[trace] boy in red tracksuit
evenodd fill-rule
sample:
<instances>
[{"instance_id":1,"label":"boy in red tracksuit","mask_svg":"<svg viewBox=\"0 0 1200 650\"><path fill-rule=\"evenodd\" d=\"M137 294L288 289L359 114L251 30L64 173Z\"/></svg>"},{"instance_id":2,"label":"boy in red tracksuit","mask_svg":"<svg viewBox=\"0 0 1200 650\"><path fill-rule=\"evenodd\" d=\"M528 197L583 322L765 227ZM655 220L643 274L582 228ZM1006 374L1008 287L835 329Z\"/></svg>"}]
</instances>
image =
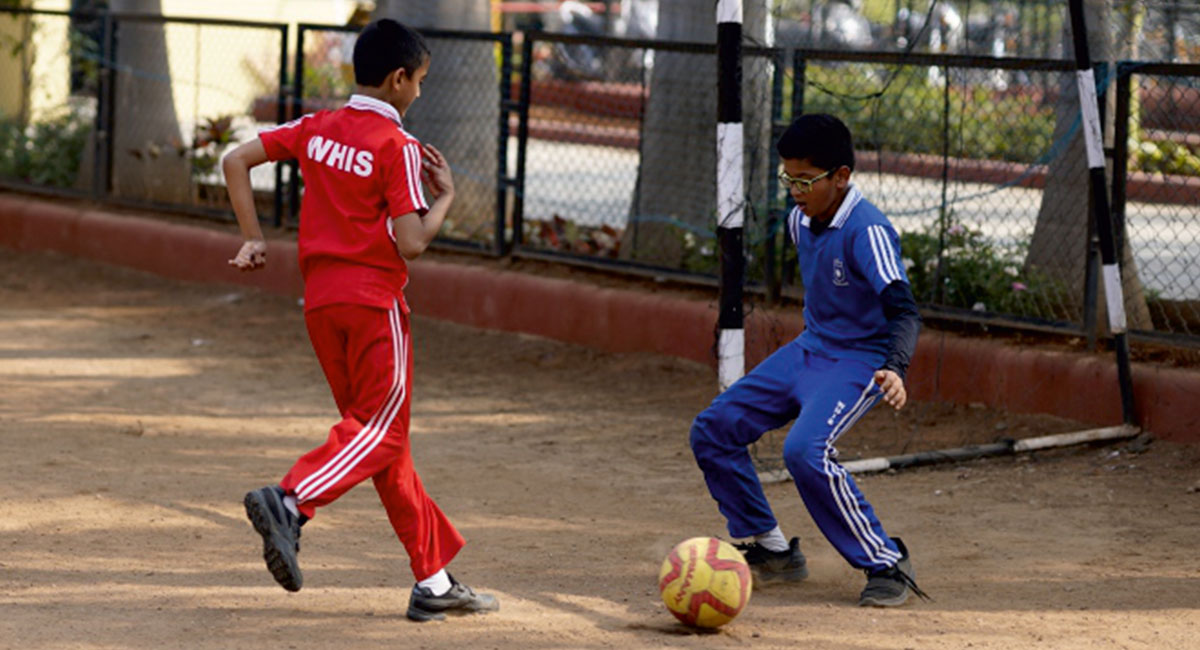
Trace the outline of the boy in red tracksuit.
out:
<instances>
[{"instance_id":1,"label":"boy in red tracksuit","mask_svg":"<svg viewBox=\"0 0 1200 650\"><path fill-rule=\"evenodd\" d=\"M353 55L357 89L342 109L314 113L261 133L259 139L240 145L222 162L232 204L245 241L230 264L246 272L264 267L267 252L250 189L250 167L269 161L297 159L305 181L298 242L299 261L305 284L304 305L307 330L342 418L331 430L325 443L301 457L278 485L254 490L245 496L246 513L264 542L264 558L274 578L287 590L299 591L303 578L296 559L301 525L356 484L371 478L397 535L405 547L416 581L406 614L415 621L442 619L445 612L485 612L499 608L494 596L475 593L444 570L465 541L426 492L414 468L409 446L411 355L409 312L403 293L408 278L406 260L418 257L437 235L455 194L449 164L436 148L421 144L402 128L401 118L418 96L430 63L429 49L420 35L396 21L384 19L366 26L357 39ZM435 199L430 206L422 195L422 179Z\"/></svg>"}]
</instances>

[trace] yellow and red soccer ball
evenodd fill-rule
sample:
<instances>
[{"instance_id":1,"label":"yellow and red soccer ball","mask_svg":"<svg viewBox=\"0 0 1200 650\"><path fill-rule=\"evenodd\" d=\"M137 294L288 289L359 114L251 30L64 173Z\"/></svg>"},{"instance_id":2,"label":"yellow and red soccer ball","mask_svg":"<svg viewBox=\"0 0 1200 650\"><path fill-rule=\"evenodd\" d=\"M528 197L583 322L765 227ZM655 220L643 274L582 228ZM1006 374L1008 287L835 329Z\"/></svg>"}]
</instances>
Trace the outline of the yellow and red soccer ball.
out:
<instances>
[{"instance_id":1,"label":"yellow and red soccer ball","mask_svg":"<svg viewBox=\"0 0 1200 650\"><path fill-rule=\"evenodd\" d=\"M662 563L659 574L659 589L664 603L674 616L687 625L705 628L715 628L735 618L746 607L752 588L752 580L749 568L742 554L730 544L714 537L697 537L683 541L673 548Z\"/></svg>"}]
</instances>

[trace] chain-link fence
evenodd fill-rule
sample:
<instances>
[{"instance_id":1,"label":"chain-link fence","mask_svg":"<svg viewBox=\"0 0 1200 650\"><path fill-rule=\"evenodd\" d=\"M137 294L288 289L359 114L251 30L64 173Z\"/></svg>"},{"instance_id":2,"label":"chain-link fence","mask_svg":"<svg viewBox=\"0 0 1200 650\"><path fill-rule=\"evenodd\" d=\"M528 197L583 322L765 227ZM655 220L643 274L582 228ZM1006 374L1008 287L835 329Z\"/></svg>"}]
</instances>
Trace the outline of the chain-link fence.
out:
<instances>
[{"instance_id":1,"label":"chain-link fence","mask_svg":"<svg viewBox=\"0 0 1200 650\"><path fill-rule=\"evenodd\" d=\"M283 107L282 80L286 61L287 26L246 22L6 9L0 12L0 38L3 42L0 73L6 91L0 105L0 183L29 189L104 199L110 202L229 218L228 200L219 168L220 155L239 142L254 138L260 126L279 122ZM256 168L252 181L261 214L279 216L278 171L273 164Z\"/></svg>"},{"instance_id":2,"label":"chain-link fence","mask_svg":"<svg viewBox=\"0 0 1200 650\"><path fill-rule=\"evenodd\" d=\"M1113 209L1120 237L1118 245L1123 253L1123 276L1131 330L1140 337L1194 343L1200 331L1200 227L1200 65L1122 63L1116 81L1114 176L1126 182L1113 184Z\"/></svg>"},{"instance_id":3,"label":"chain-link fence","mask_svg":"<svg viewBox=\"0 0 1200 650\"><path fill-rule=\"evenodd\" d=\"M714 172L716 165L715 76L698 84L696 70L716 70L716 49L712 44L651 41L533 33L525 35L522 102L526 104L517 146L523 170L514 250L518 255L569 258L573 263L617 265L660 275L684 275L694 281L714 283L717 272ZM769 194L775 186L771 105L781 101L783 51L769 48L745 48L743 82L745 149L752 222L761 225L754 233L758 245L764 241Z\"/></svg>"},{"instance_id":4,"label":"chain-link fence","mask_svg":"<svg viewBox=\"0 0 1200 650\"><path fill-rule=\"evenodd\" d=\"M1062 0L782 0L774 8L776 46L846 51L905 52L1066 59L1073 57L1070 45L1064 46L1065 4ZM1133 59L1170 62L1200 62L1200 3L1193 0L1085 0L1084 6L1095 22L1095 28L1108 39L1097 39L1094 55L1099 59Z\"/></svg>"}]
</instances>

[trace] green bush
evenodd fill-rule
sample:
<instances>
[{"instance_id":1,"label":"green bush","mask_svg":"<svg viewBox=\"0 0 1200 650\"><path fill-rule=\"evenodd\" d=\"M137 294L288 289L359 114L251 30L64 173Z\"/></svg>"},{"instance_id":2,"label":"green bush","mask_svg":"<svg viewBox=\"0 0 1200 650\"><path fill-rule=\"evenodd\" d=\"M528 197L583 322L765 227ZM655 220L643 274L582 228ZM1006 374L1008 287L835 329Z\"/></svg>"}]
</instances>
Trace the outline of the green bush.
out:
<instances>
[{"instance_id":1,"label":"green bush","mask_svg":"<svg viewBox=\"0 0 1200 650\"><path fill-rule=\"evenodd\" d=\"M926 68L909 66L900 71L859 64L844 64L839 66L807 66L806 75L810 83L805 95L804 111L835 113L847 123L859 148L942 155L946 135L944 86L928 82ZM995 91L981 85L965 86L961 83L951 83L949 94L949 154L953 157L1032 163L1044 156L1052 143L1055 118L1053 105L1043 105L1037 94ZM896 75L881 98L872 97L892 75ZM963 71L951 71L952 77Z\"/></svg>"},{"instance_id":2,"label":"green bush","mask_svg":"<svg viewBox=\"0 0 1200 650\"><path fill-rule=\"evenodd\" d=\"M89 138L90 126L77 112L68 111L24 128L16 119L0 118L0 177L37 185L56 187L71 187L75 185L82 158L83 150Z\"/></svg>"},{"instance_id":3,"label":"green bush","mask_svg":"<svg viewBox=\"0 0 1200 650\"><path fill-rule=\"evenodd\" d=\"M920 232L905 232L900 235L902 255L915 297L921 303L1031 317L1054 318L1055 314L1047 313L1063 290L1059 283L1046 276L1024 268L1025 246L1002 247L990 240L980 231L965 226L950 215L943 235L936 224ZM945 245L941 258L939 271L939 250Z\"/></svg>"},{"instance_id":4,"label":"green bush","mask_svg":"<svg viewBox=\"0 0 1200 650\"><path fill-rule=\"evenodd\" d=\"M1195 176L1200 176L1200 155L1185 143L1168 140L1156 141L1130 142L1132 169L1146 172Z\"/></svg>"}]
</instances>

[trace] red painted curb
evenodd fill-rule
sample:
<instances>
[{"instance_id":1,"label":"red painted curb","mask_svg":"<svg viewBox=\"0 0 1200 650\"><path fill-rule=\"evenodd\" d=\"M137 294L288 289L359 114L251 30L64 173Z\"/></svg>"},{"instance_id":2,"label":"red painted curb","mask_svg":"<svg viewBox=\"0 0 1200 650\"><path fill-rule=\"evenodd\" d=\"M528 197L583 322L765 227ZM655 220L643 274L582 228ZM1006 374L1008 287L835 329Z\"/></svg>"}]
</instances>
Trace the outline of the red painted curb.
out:
<instances>
[{"instance_id":1,"label":"red painted curb","mask_svg":"<svg viewBox=\"0 0 1200 650\"><path fill-rule=\"evenodd\" d=\"M406 294L414 313L477 327L527 333L620 353L652 352L714 365L715 301L698 301L642 292L597 287L571 281L419 259L410 264L411 279ZM235 233L66 206L17 195L0 194L0 245L19 250L52 250L116 265L127 266L181 280L255 286L274 293L299 296L302 292L294 242L271 241L268 250L269 265L265 271L244 274L226 266L241 242ZM927 330L922 336L907 379L912 399L984 404L1017 412L1049 413L1103 427L1121 422L1115 365L1105 357L1030 349ZM1162 439L1200 443L1200 372L1136 365L1133 374L1136 400L1144 427ZM746 320L747 364L751 367L801 331L800 314L751 310Z\"/></svg>"}]
</instances>

